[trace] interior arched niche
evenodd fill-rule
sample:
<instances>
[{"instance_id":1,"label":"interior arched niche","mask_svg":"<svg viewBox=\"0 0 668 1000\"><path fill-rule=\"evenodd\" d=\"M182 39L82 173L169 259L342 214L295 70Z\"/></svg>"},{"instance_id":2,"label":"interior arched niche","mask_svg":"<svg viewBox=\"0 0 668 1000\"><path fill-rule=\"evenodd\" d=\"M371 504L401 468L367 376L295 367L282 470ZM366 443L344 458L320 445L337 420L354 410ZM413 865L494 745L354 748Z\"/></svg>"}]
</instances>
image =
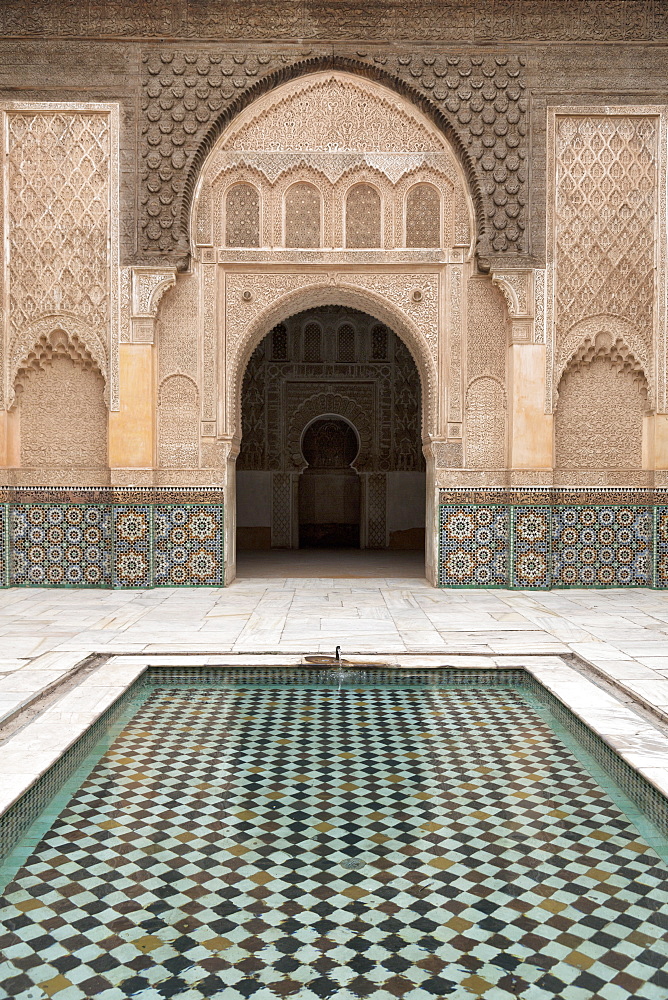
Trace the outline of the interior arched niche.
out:
<instances>
[{"instance_id":1,"label":"interior arched niche","mask_svg":"<svg viewBox=\"0 0 668 1000\"><path fill-rule=\"evenodd\" d=\"M560 380L555 418L555 469L560 470L640 470L642 466L643 417L647 411L647 383L643 372L633 365L633 357L619 355L602 341L597 345L585 346L566 368Z\"/></svg>"},{"instance_id":2,"label":"interior arched niche","mask_svg":"<svg viewBox=\"0 0 668 1000\"><path fill-rule=\"evenodd\" d=\"M45 470L47 478L58 481L57 470L80 470L81 475L73 477L83 483L91 481L85 470L92 471L94 481L105 482L108 476L107 457L107 437L108 413L104 398L104 380L95 362L82 344L59 329L41 338L19 370L15 385L16 399L13 416L18 439L19 464L22 469Z\"/></svg>"},{"instance_id":3,"label":"interior arched niche","mask_svg":"<svg viewBox=\"0 0 668 1000\"><path fill-rule=\"evenodd\" d=\"M248 247L345 247L345 194L358 184L372 184L387 211L383 243L386 249L405 246L405 186L413 174L439 193L434 225L424 230L443 234L437 245L470 245L474 229L474 210L463 168L443 133L411 102L383 85L344 71L318 71L281 84L246 107L223 131L205 160L195 189L190 236L195 246L225 245L220 206L232 185L253 184L260 196L259 244L254 236ZM285 197L296 177L303 185L311 185L323 203L322 240L284 239ZM376 220L373 241L370 236L357 245L379 244ZM395 201L401 210L391 211Z\"/></svg>"}]
</instances>

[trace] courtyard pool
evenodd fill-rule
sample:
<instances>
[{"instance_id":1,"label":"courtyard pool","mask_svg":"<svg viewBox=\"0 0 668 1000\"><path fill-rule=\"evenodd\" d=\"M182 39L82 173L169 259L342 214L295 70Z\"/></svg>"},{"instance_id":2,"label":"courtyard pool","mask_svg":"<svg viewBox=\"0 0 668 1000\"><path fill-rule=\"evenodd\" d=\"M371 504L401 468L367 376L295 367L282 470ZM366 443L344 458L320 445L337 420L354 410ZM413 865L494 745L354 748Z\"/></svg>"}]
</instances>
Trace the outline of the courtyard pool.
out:
<instances>
[{"instance_id":1,"label":"courtyard pool","mask_svg":"<svg viewBox=\"0 0 668 1000\"><path fill-rule=\"evenodd\" d=\"M668 997L668 857L666 802L577 726L523 671L370 671L345 674L303 669L214 669L193 672L155 669L131 691L85 756L7 856L2 869L0 997L15 1000L110 1000L176 998L183 1000L354 998L425 1000L469 997L582 1000Z\"/></svg>"}]
</instances>

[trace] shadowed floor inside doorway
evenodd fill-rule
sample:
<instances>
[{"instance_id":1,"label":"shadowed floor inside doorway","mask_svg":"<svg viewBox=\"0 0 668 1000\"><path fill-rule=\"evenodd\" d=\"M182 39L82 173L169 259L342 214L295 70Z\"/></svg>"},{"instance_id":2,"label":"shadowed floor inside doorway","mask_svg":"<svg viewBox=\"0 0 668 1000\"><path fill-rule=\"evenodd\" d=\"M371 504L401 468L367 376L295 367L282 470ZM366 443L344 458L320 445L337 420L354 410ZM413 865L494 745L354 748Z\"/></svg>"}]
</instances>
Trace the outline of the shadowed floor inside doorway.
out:
<instances>
[{"instance_id":1,"label":"shadowed floor inside doorway","mask_svg":"<svg viewBox=\"0 0 668 1000\"><path fill-rule=\"evenodd\" d=\"M424 555L423 551L336 549L315 548L294 550L282 549L237 551L237 579L259 578L424 578Z\"/></svg>"}]
</instances>

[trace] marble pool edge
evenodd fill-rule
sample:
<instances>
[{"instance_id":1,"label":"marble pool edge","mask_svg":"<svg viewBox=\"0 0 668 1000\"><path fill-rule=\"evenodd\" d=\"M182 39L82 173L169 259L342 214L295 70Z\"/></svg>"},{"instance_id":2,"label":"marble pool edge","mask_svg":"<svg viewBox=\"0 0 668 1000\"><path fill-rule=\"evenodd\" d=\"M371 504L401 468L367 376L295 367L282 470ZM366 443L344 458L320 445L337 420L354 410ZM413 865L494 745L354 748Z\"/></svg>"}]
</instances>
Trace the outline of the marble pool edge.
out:
<instances>
[{"instance_id":1,"label":"marble pool edge","mask_svg":"<svg viewBox=\"0 0 668 1000\"><path fill-rule=\"evenodd\" d=\"M262 666L310 668L302 655L233 655L123 654L110 656L78 684L11 735L0 747L0 821L106 714L111 712L149 668L253 667ZM605 743L618 757L668 801L668 734L568 664L558 655L443 655L398 654L390 656L364 656L364 664L377 663L390 668L477 670L522 669Z\"/></svg>"}]
</instances>

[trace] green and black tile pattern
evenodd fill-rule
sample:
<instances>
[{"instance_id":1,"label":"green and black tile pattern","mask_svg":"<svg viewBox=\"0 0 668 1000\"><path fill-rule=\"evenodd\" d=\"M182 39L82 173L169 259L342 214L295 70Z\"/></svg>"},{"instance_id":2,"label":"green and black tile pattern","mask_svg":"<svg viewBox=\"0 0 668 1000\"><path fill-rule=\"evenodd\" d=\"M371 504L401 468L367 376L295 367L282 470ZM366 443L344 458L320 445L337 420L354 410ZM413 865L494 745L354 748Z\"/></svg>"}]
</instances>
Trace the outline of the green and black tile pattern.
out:
<instances>
[{"instance_id":1,"label":"green and black tile pattern","mask_svg":"<svg viewBox=\"0 0 668 1000\"><path fill-rule=\"evenodd\" d=\"M294 688L158 688L128 723L7 885L2 903L0 997L15 1000L110 1000L176 998L187 1000L354 998L425 1000L468 997L581 1000L658 1000L668 996L668 867L520 692L508 689Z\"/></svg>"}]
</instances>

